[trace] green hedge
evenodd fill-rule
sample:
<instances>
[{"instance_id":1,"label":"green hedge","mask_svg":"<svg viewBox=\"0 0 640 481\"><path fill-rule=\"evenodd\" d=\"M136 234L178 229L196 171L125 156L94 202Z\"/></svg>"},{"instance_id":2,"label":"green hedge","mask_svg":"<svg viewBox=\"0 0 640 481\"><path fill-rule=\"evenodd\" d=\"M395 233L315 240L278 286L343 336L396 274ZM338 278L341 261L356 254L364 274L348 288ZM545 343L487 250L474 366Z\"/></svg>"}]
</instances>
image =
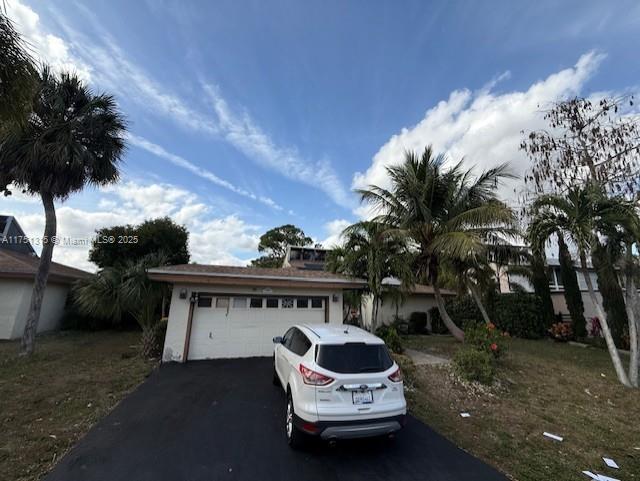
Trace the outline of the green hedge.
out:
<instances>
[{"instance_id":1,"label":"green hedge","mask_svg":"<svg viewBox=\"0 0 640 481\"><path fill-rule=\"evenodd\" d=\"M545 320L542 314L542 303L540 299L533 294L527 293L510 293L497 296L492 307L494 321L499 329L507 332L513 336L528 339L538 339L544 337L547 329L545 324Z\"/></svg>"},{"instance_id":2,"label":"green hedge","mask_svg":"<svg viewBox=\"0 0 640 481\"><path fill-rule=\"evenodd\" d=\"M529 339L538 339L546 335L546 328L542 314L542 305L540 299L531 293L511 293L492 296L485 305L492 321L500 331L506 331L512 336ZM446 300L446 307L447 311L456 324L462 328L467 329L475 325L485 323L476 304L470 296L458 296ZM447 330L442 321L438 310L435 306L429 312L432 324L432 333L446 333Z\"/></svg>"}]
</instances>

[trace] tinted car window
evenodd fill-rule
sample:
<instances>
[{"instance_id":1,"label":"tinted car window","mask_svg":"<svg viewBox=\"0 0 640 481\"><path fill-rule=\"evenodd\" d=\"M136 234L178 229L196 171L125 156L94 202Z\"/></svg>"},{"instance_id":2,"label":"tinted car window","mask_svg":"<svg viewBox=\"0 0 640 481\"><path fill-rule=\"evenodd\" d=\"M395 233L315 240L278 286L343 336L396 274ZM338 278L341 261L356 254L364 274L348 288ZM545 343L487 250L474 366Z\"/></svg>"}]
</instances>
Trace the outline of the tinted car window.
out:
<instances>
[{"instance_id":1,"label":"tinted car window","mask_svg":"<svg viewBox=\"0 0 640 481\"><path fill-rule=\"evenodd\" d=\"M283 337L283 341L282 343L286 348L290 349L293 336L293 335L296 330L295 328L290 328L285 334Z\"/></svg>"},{"instance_id":2,"label":"tinted car window","mask_svg":"<svg viewBox=\"0 0 640 481\"><path fill-rule=\"evenodd\" d=\"M371 345L363 343L348 343L340 345L319 345L316 362L320 366L331 371L338 373L348 373L381 372L387 370L393 365L393 361L385 345Z\"/></svg>"},{"instance_id":3,"label":"tinted car window","mask_svg":"<svg viewBox=\"0 0 640 481\"><path fill-rule=\"evenodd\" d=\"M311 346L310 340L299 330L295 329L292 340L290 350L296 354L302 356L308 351Z\"/></svg>"}]
</instances>

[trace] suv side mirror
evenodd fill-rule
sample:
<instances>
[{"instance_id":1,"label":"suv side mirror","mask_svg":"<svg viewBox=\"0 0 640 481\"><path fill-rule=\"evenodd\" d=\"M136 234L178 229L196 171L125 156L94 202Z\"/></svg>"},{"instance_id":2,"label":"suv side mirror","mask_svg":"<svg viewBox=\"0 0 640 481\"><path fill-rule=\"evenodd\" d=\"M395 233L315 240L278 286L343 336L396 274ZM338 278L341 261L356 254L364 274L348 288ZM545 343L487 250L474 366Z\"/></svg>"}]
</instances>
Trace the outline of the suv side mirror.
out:
<instances>
[{"instance_id":1,"label":"suv side mirror","mask_svg":"<svg viewBox=\"0 0 640 481\"><path fill-rule=\"evenodd\" d=\"M283 342L283 337L281 336L276 336L275 338L274 336L272 340L274 344L282 344Z\"/></svg>"}]
</instances>

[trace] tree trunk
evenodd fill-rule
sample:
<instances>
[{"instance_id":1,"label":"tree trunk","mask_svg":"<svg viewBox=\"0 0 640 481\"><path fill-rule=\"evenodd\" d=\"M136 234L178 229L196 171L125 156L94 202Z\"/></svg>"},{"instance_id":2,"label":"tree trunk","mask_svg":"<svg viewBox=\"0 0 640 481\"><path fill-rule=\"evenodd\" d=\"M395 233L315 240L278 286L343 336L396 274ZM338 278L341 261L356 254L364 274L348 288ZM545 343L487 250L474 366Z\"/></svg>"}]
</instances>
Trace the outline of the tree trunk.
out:
<instances>
[{"instance_id":1,"label":"tree trunk","mask_svg":"<svg viewBox=\"0 0 640 481\"><path fill-rule=\"evenodd\" d=\"M448 314L446 310L444 301L441 294L440 290L436 282L433 282L432 285L433 285L434 293L439 313L445 325L449 331L454 337L457 340L461 342L464 341L464 332L459 328L455 324Z\"/></svg>"},{"instance_id":2,"label":"tree trunk","mask_svg":"<svg viewBox=\"0 0 640 481\"><path fill-rule=\"evenodd\" d=\"M625 307L627 312L629 329L630 356L629 367L629 379L631 384L635 387L639 387L638 370L639 355L638 350L638 319L636 315L636 310L638 299L638 295L633 274L633 263L632 244L627 244L626 262L625 269Z\"/></svg>"},{"instance_id":3,"label":"tree trunk","mask_svg":"<svg viewBox=\"0 0 640 481\"><path fill-rule=\"evenodd\" d=\"M373 294L373 298L372 313L370 331L371 333L375 333L376 326L377 322L378 310L378 302L379 302L377 294Z\"/></svg>"},{"instance_id":4,"label":"tree trunk","mask_svg":"<svg viewBox=\"0 0 640 481\"><path fill-rule=\"evenodd\" d=\"M158 330L156 325L146 325L142 327L141 344L141 353L144 358L150 358L155 357L158 353Z\"/></svg>"},{"instance_id":5,"label":"tree trunk","mask_svg":"<svg viewBox=\"0 0 640 481\"><path fill-rule=\"evenodd\" d=\"M35 278L30 303L29 309L21 342L21 355L30 355L34 352L35 346L35 339L40 316L43 298L49 274L57 226L53 196L49 193L41 193L45 214L45 227L43 239L43 245L37 272Z\"/></svg>"},{"instance_id":6,"label":"tree trunk","mask_svg":"<svg viewBox=\"0 0 640 481\"><path fill-rule=\"evenodd\" d=\"M481 313L484 320L487 325L492 323L484 306L475 285L469 285L469 289L474 300Z\"/></svg>"},{"instance_id":7,"label":"tree trunk","mask_svg":"<svg viewBox=\"0 0 640 481\"><path fill-rule=\"evenodd\" d=\"M602 329L611 359L618 378L621 383L627 387L631 387L629 379L622 364L619 353L615 345L603 308L597 299L589 271L585 253L581 250L579 254L580 258L581 266L583 270L590 298L595 307L599 317Z\"/></svg>"}]
</instances>

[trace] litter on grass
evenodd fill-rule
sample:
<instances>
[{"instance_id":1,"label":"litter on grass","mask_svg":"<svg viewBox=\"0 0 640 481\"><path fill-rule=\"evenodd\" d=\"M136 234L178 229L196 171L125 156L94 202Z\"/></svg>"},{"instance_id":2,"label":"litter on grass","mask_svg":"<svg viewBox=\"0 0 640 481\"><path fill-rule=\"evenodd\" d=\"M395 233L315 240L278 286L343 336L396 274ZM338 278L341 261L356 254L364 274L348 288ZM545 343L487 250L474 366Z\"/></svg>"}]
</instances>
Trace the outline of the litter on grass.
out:
<instances>
[{"instance_id":1,"label":"litter on grass","mask_svg":"<svg viewBox=\"0 0 640 481\"><path fill-rule=\"evenodd\" d=\"M619 469L619 467L616 462L612 459L611 458L603 457L603 460L608 467L616 469Z\"/></svg>"},{"instance_id":2,"label":"litter on grass","mask_svg":"<svg viewBox=\"0 0 640 481\"><path fill-rule=\"evenodd\" d=\"M461 414L460 412L460 416L464 418L467 418L471 416L470 413L466 412L462 412Z\"/></svg>"},{"instance_id":3,"label":"litter on grass","mask_svg":"<svg viewBox=\"0 0 640 481\"><path fill-rule=\"evenodd\" d=\"M600 474L595 474L589 471L582 471L582 473L588 476L592 479L596 481L621 481L618 479L614 478Z\"/></svg>"},{"instance_id":4,"label":"litter on grass","mask_svg":"<svg viewBox=\"0 0 640 481\"><path fill-rule=\"evenodd\" d=\"M544 436L557 441L561 442L563 441L563 437L550 433L546 432L542 432Z\"/></svg>"}]
</instances>

